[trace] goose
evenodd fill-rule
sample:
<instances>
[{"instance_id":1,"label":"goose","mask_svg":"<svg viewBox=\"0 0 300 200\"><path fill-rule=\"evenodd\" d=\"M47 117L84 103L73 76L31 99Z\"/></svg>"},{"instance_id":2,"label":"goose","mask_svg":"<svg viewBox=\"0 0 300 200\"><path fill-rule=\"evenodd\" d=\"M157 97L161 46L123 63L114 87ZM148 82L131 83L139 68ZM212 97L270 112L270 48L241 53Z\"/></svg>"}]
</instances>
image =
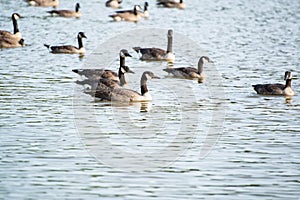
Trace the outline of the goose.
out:
<instances>
[{"instance_id":1,"label":"goose","mask_svg":"<svg viewBox=\"0 0 300 200\"><path fill-rule=\"evenodd\" d=\"M19 40L9 38L1 37L0 38L0 48L12 48L25 46L24 41L24 39L22 38Z\"/></svg>"},{"instance_id":2,"label":"goose","mask_svg":"<svg viewBox=\"0 0 300 200\"><path fill-rule=\"evenodd\" d=\"M129 82L128 81L126 78L125 74L128 73L135 73L127 66L120 66L118 73L118 79L116 79L114 75L112 76L110 76L116 72L110 73L113 71L105 70L104 69L102 76L94 76L93 78L89 78L82 81L76 81L77 84L84 85L89 85L91 86L91 90L95 90L97 87L99 82L110 88L121 87L122 87Z\"/></svg>"},{"instance_id":3,"label":"goose","mask_svg":"<svg viewBox=\"0 0 300 200\"><path fill-rule=\"evenodd\" d=\"M74 46L70 45L56 46L52 46L45 44L43 45L46 47L50 50L51 53L62 53L73 54L77 53L80 54L84 54L85 52L86 51L84 47L83 48L82 38L87 38L83 32L79 32L77 37L78 41L79 48L78 46L78 48Z\"/></svg>"},{"instance_id":4,"label":"goose","mask_svg":"<svg viewBox=\"0 0 300 200\"><path fill-rule=\"evenodd\" d=\"M22 36L20 32L18 27L17 20L21 18L21 16L17 13L13 13L11 17L13 22L13 26L14 32L12 33L9 32L4 30L0 30L0 39L1 37L3 41L4 39L5 37L5 40L14 40L18 42L21 40Z\"/></svg>"},{"instance_id":5,"label":"goose","mask_svg":"<svg viewBox=\"0 0 300 200\"><path fill-rule=\"evenodd\" d=\"M142 74L140 82L141 86L141 93L139 93L133 90L122 88L117 87L112 89L105 86L101 87L97 87L97 89L95 93L95 97L100 99L103 100L113 101L128 102L135 102L152 101L152 98L150 94L146 84L147 80L154 79L159 79L159 77L155 76L153 72L149 71L146 71ZM101 85L101 84L102 83L98 84Z\"/></svg>"},{"instance_id":6,"label":"goose","mask_svg":"<svg viewBox=\"0 0 300 200\"><path fill-rule=\"evenodd\" d=\"M179 2L172 0L159 0L157 4L157 5L162 6L168 8L173 8L184 9L186 8L186 4L182 1L184 0L180 0Z\"/></svg>"},{"instance_id":7,"label":"goose","mask_svg":"<svg viewBox=\"0 0 300 200\"><path fill-rule=\"evenodd\" d=\"M295 94L291 87L292 77L291 73L290 71L286 71L284 77L284 79L286 82L285 86L284 84L275 83L277 84L262 84L252 85L257 94L266 95L280 95L291 96L295 95Z\"/></svg>"},{"instance_id":8,"label":"goose","mask_svg":"<svg viewBox=\"0 0 300 200\"><path fill-rule=\"evenodd\" d=\"M82 16L81 12L79 11L80 5L79 3L76 3L75 7L75 11L71 10L56 10L46 11L49 13L53 16L68 17L74 17L78 18Z\"/></svg>"},{"instance_id":9,"label":"goose","mask_svg":"<svg viewBox=\"0 0 300 200\"><path fill-rule=\"evenodd\" d=\"M105 4L106 6L107 7L116 8L116 9L121 7L121 5L120 5L122 2L122 0L108 0L108 2L107 0Z\"/></svg>"},{"instance_id":10,"label":"goose","mask_svg":"<svg viewBox=\"0 0 300 200\"><path fill-rule=\"evenodd\" d=\"M144 5L144 12L140 13L141 16L145 18L149 18L149 14L148 7L149 6L148 2L145 2Z\"/></svg>"},{"instance_id":11,"label":"goose","mask_svg":"<svg viewBox=\"0 0 300 200\"><path fill-rule=\"evenodd\" d=\"M139 13L141 9L139 5L135 5L133 10L121 10L114 12L116 13L108 16L111 17L112 17L114 21L122 21L137 22L141 19L141 15Z\"/></svg>"},{"instance_id":12,"label":"goose","mask_svg":"<svg viewBox=\"0 0 300 200\"><path fill-rule=\"evenodd\" d=\"M162 69L170 74L171 74L175 77L191 79L198 78L199 81L201 81L205 76L203 69L204 64L207 63L213 63L212 59L211 61L207 56L201 56L198 62L198 69L191 67L184 67L174 68L170 68Z\"/></svg>"},{"instance_id":13,"label":"goose","mask_svg":"<svg viewBox=\"0 0 300 200\"><path fill-rule=\"evenodd\" d=\"M34 6L50 7L51 7L51 6L55 8L59 6L59 0L24 0L27 1L29 5Z\"/></svg>"},{"instance_id":14,"label":"goose","mask_svg":"<svg viewBox=\"0 0 300 200\"><path fill-rule=\"evenodd\" d=\"M105 69L73 69L72 71L78 74L87 78L88 79L94 79L107 78L119 81L118 76L119 75L115 72L111 70ZM122 49L119 53L120 63L120 67L123 66L125 66L125 58L128 57L132 57L126 49Z\"/></svg>"},{"instance_id":15,"label":"goose","mask_svg":"<svg viewBox=\"0 0 300 200\"><path fill-rule=\"evenodd\" d=\"M78 74L87 78L88 79L86 79L82 81L77 81L76 83L83 85L87 84L91 86L92 90L96 88L98 83L100 79L109 79L122 86L129 82L126 78L125 73L135 73L131 70L130 70L128 66L125 66L125 58L128 57L132 57L128 52L126 49L122 49L119 54L120 60L120 65L119 69L118 74L115 72L111 70L105 69L73 69L72 71ZM112 82L109 83L113 84Z\"/></svg>"},{"instance_id":16,"label":"goose","mask_svg":"<svg viewBox=\"0 0 300 200\"><path fill-rule=\"evenodd\" d=\"M172 51L173 32L173 30L168 30L167 39L168 37L167 51L166 51L162 49L153 47L154 48L149 48L133 47L133 48L137 53L141 53L142 55L140 59L142 60L153 61L158 61L165 60L169 62L174 62L175 60L175 56Z\"/></svg>"}]
</instances>

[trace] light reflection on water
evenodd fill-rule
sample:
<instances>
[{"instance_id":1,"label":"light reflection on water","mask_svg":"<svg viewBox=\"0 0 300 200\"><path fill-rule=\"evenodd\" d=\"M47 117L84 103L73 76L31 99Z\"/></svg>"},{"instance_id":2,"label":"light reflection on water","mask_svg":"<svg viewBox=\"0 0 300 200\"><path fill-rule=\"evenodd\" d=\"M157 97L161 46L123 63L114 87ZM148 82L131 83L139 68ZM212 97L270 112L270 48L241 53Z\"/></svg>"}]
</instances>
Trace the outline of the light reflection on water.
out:
<instances>
[{"instance_id":1,"label":"light reflection on water","mask_svg":"<svg viewBox=\"0 0 300 200\"><path fill-rule=\"evenodd\" d=\"M298 1L222 1L189 1L186 11L162 9L157 8L150 2L151 18L137 24L121 23L111 23L106 17L112 11L95 0L82 3L82 12L86 14L80 19L51 18L45 13L49 8L27 7L23 1L3 1L3 13L0 17L1 30L11 30L10 13L17 11L24 17L18 23L28 46L24 48L0 50L1 73L0 88L1 94L0 123L1 130L0 195L6 199L70 198L133 199L180 199L184 198L197 199L225 199L230 195L230 199L252 198L275 199L295 199L299 197L299 140L297 136L300 131L299 122L299 40L298 35L300 14ZM227 98L221 100L227 108L223 134L208 157L199 160L199 151L206 136L211 117L207 112L214 109L206 83L200 84L196 81L171 79L161 70L166 64L140 62L134 52L130 50L134 57L127 62L140 74L146 65L169 83L154 81L149 82L149 88L154 99L150 106L150 112L141 112L141 104L126 106L107 106L82 93L82 88L75 86L74 82L78 77L70 71L83 66L92 52L99 44L116 35L135 28L147 28L149 27L174 28L174 32L181 32L197 42L215 62L218 69L222 76ZM73 100L74 92L82 95L81 101L92 105L97 116L95 128L103 125L101 133L96 137L108 139L116 146L130 153L137 149L141 155L147 150L152 153L168 144L176 135L181 117L199 117L200 125L186 123L186 129L190 126L196 133L188 132L173 146L187 145L188 149L166 167L155 172L124 172L99 162L87 150L79 134L74 121ZM292 70L294 75L293 87L297 95L290 100L283 97L265 96L256 96L250 85L258 83L282 82L282 73L287 70ZM82 58L75 55L59 55L49 54L43 44L77 44L75 37L79 31L84 31L88 38L84 43L89 54ZM186 107L180 107L174 99L164 93L165 89L179 82L196 95L196 102ZM160 133L147 132L141 135L140 129L155 124ZM175 62L176 66L196 63L176 55L179 59ZM75 1L60 1L63 8L74 8ZM112 129L106 113L102 118L105 111L110 112L111 117L118 126ZM139 78L130 79L132 88L139 90ZM168 121L160 121L157 117L160 112L164 112ZM196 114L187 116L181 110L193 111L197 107ZM135 131L118 134L117 130L125 130L134 127ZM118 113L128 116L130 124L122 117ZM124 7L128 7L133 2L124 2ZM111 66L118 66L118 61L114 60ZM89 126L92 119L85 119ZM172 131L164 134L164 128ZM103 54L95 56L108 56ZM114 155L119 159L120 155ZM164 157L158 159L163 161Z\"/></svg>"}]
</instances>

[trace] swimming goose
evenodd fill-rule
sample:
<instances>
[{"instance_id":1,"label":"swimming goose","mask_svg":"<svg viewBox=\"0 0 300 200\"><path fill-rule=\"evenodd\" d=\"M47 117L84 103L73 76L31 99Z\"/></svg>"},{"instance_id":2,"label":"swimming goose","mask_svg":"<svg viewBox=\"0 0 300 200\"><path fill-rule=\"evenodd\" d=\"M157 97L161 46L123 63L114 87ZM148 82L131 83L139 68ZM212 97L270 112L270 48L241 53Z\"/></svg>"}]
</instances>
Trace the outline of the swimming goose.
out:
<instances>
[{"instance_id":1,"label":"swimming goose","mask_svg":"<svg viewBox=\"0 0 300 200\"><path fill-rule=\"evenodd\" d=\"M111 70L103 69L73 69L72 71L82 76L84 76L89 79L97 79L99 80L101 78L109 78L115 80L119 80L118 78L118 74L115 72ZM124 66L125 66L125 58L128 57L132 57L126 49L122 49L119 53L120 63L119 67Z\"/></svg>"},{"instance_id":2,"label":"swimming goose","mask_svg":"<svg viewBox=\"0 0 300 200\"><path fill-rule=\"evenodd\" d=\"M193 79L194 78L202 79L205 77L203 69L204 64L207 63L214 63L206 56L201 56L198 62L198 69L191 67L184 67L174 68L170 68L162 69L165 71L171 74L176 77L183 78Z\"/></svg>"},{"instance_id":3,"label":"swimming goose","mask_svg":"<svg viewBox=\"0 0 300 200\"><path fill-rule=\"evenodd\" d=\"M106 0L106 4L105 2L106 7L119 8L122 6L120 5L122 2L122 0L108 0L107 2Z\"/></svg>"},{"instance_id":4,"label":"swimming goose","mask_svg":"<svg viewBox=\"0 0 300 200\"><path fill-rule=\"evenodd\" d=\"M21 18L21 16L17 13L13 13L11 18L12 18L13 23L13 27L14 31L13 34L9 32L4 30L0 30L0 39L1 37L3 41L5 37L5 40L13 40L19 42L22 37L22 36L18 28L17 20Z\"/></svg>"},{"instance_id":5,"label":"swimming goose","mask_svg":"<svg viewBox=\"0 0 300 200\"><path fill-rule=\"evenodd\" d=\"M49 13L53 16L68 17L74 17L78 18L82 16L81 12L79 11L80 5L79 3L76 3L75 7L75 11L71 10L56 10L46 11Z\"/></svg>"},{"instance_id":6,"label":"swimming goose","mask_svg":"<svg viewBox=\"0 0 300 200\"><path fill-rule=\"evenodd\" d=\"M122 88L117 87L112 89L104 86L102 87L97 87L97 89L95 93L95 97L100 99L103 100L113 101L130 102L131 102L151 101L153 99L152 98L149 92L146 84L147 80L154 79L159 79L159 77L155 76L152 72L148 71L145 71L142 76L140 81L141 87L141 93L139 93L133 90Z\"/></svg>"},{"instance_id":7,"label":"swimming goose","mask_svg":"<svg viewBox=\"0 0 300 200\"><path fill-rule=\"evenodd\" d=\"M24 0L26 1L30 4L28 5L35 6L50 7L51 7L51 6L55 8L58 7L59 4L59 0Z\"/></svg>"},{"instance_id":8,"label":"swimming goose","mask_svg":"<svg viewBox=\"0 0 300 200\"><path fill-rule=\"evenodd\" d=\"M128 73L135 73L131 70L130 70L128 66L120 66L118 73L118 76L119 80L116 80L108 78L100 78L97 83L97 87L96 88L100 87L104 85L109 88L113 88L122 87L129 82L128 81L126 78L125 74Z\"/></svg>"},{"instance_id":9,"label":"swimming goose","mask_svg":"<svg viewBox=\"0 0 300 200\"><path fill-rule=\"evenodd\" d=\"M75 54L73 53L84 54L86 51L84 47L83 48L82 38L87 38L83 32L79 32L77 37L78 41L79 48L78 46L78 48L74 46L70 45L56 46L52 46L45 44L43 45L52 51L49 52L54 53L58 53Z\"/></svg>"},{"instance_id":10,"label":"swimming goose","mask_svg":"<svg viewBox=\"0 0 300 200\"><path fill-rule=\"evenodd\" d=\"M172 30L168 30L167 39L168 37L167 51L164 50L159 48L149 48L133 47L134 50L138 53L140 52L142 55L140 59L143 60L154 61L158 61L165 60L169 62L174 62L175 60L175 56L172 51L173 32Z\"/></svg>"},{"instance_id":11,"label":"swimming goose","mask_svg":"<svg viewBox=\"0 0 300 200\"><path fill-rule=\"evenodd\" d=\"M186 5L183 1L184 0L181 0L178 2L174 0L159 0L157 4L158 5L168 8L172 8L185 9Z\"/></svg>"},{"instance_id":12,"label":"swimming goose","mask_svg":"<svg viewBox=\"0 0 300 200\"><path fill-rule=\"evenodd\" d=\"M112 17L114 21L122 21L137 22L141 19L141 15L139 13L141 9L139 5L135 5L133 10L121 10L114 12L116 13L108 16L111 17Z\"/></svg>"},{"instance_id":13,"label":"swimming goose","mask_svg":"<svg viewBox=\"0 0 300 200\"><path fill-rule=\"evenodd\" d=\"M295 95L295 94L291 87L292 76L290 71L286 71L284 76L284 80L286 80L286 84L278 84L280 83L274 84L262 84L252 85L257 94L266 95L280 95L291 96Z\"/></svg>"},{"instance_id":14,"label":"swimming goose","mask_svg":"<svg viewBox=\"0 0 300 200\"><path fill-rule=\"evenodd\" d=\"M115 72L111 70L105 69L80 69L82 70L77 69L73 69L72 71L78 74L87 78L88 79L86 79L82 81L77 81L76 83L83 85L87 84L90 85L92 90L96 89L98 83L100 79L109 79L113 81L113 82L122 86L129 82L126 78L125 73L135 73L131 70L130 70L128 66L125 66L125 58L128 57L132 57L128 52L126 49L122 49L119 54L120 60L120 65L119 69L118 74ZM112 81L111 84L113 84Z\"/></svg>"},{"instance_id":15,"label":"swimming goose","mask_svg":"<svg viewBox=\"0 0 300 200\"><path fill-rule=\"evenodd\" d=\"M149 6L148 2L145 2L144 5L144 11L139 13L142 17L147 18L149 18L149 14L148 7Z\"/></svg>"}]
</instances>

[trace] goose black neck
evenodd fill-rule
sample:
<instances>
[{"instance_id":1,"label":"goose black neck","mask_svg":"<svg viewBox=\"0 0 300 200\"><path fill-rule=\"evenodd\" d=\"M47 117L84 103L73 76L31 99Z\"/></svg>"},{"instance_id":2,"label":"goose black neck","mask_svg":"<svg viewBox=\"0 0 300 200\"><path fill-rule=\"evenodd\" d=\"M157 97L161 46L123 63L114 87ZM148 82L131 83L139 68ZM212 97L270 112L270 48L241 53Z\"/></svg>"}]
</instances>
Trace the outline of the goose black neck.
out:
<instances>
[{"instance_id":1,"label":"goose black neck","mask_svg":"<svg viewBox=\"0 0 300 200\"><path fill-rule=\"evenodd\" d=\"M144 8L144 12L148 10L147 6L148 7L145 3Z\"/></svg>"},{"instance_id":2,"label":"goose black neck","mask_svg":"<svg viewBox=\"0 0 300 200\"><path fill-rule=\"evenodd\" d=\"M287 79L286 82L285 88L290 87L291 87L291 84L292 80L291 79Z\"/></svg>"},{"instance_id":3,"label":"goose black neck","mask_svg":"<svg viewBox=\"0 0 300 200\"><path fill-rule=\"evenodd\" d=\"M201 58L200 59L198 63L198 74L201 74L203 71L203 66L204 64Z\"/></svg>"},{"instance_id":4,"label":"goose black neck","mask_svg":"<svg viewBox=\"0 0 300 200\"><path fill-rule=\"evenodd\" d=\"M79 35L78 37L78 41L79 49L83 47L83 44L82 39Z\"/></svg>"},{"instance_id":5,"label":"goose black neck","mask_svg":"<svg viewBox=\"0 0 300 200\"><path fill-rule=\"evenodd\" d=\"M76 3L75 12L79 12L79 7L81 7L77 4Z\"/></svg>"},{"instance_id":6,"label":"goose black neck","mask_svg":"<svg viewBox=\"0 0 300 200\"><path fill-rule=\"evenodd\" d=\"M122 72L121 65L118 72L119 82L120 80L120 86L122 86L126 84L125 74Z\"/></svg>"},{"instance_id":7,"label":"goose black neck","mask_svg":"<svg viewBox=\"0 0 300 200\"><path fill-rule=\"evenodd\" d=\"M168 35L168 42L167 49L167 53L172 52L172 44L173 36L172 35Z\"/></svg>"},{"instance_id":8,"label":"goose black neck","mask_svg":"<svg viewBox=\"0 0 300 200\"><path fill-rule=\"evenodd\" d=\"M148 89L146 84L147 80L147 78L143 75L141 79L141 83L140 81L141 87L141 94L144 95L147 91L148 93Z\"/></svg>"},{"instance_id":9,"label":"goose black neck","mask_svg":"<svg viewBox=\"0 0 300 200\"><path fill-rule=\"evenodd\" d=\"M17 21L14 17L12 20L13 20L14 34L18 33L19 31Z\"/></svg>"},{"instance_id":10,"label":"goose black neck","mask_svg":"<svg viewBox=\"0 0 300 200\"><path fill-rule=\"evenodd\" d=\"M120 67L123 66L125 66L125 57L124 56L120 56Z\"/></svg>"},{"instance_id":11,"label":"goose black neck","mask_svg":"<svg viewBox=\"0 0 300 200\"><path fill-rule=\"evenodd\" d=\"M137 9L136 8L135 6L134 8L133 12L134 10L134 15L137 15L138 13Z\"/></svg>"}]
</instances>

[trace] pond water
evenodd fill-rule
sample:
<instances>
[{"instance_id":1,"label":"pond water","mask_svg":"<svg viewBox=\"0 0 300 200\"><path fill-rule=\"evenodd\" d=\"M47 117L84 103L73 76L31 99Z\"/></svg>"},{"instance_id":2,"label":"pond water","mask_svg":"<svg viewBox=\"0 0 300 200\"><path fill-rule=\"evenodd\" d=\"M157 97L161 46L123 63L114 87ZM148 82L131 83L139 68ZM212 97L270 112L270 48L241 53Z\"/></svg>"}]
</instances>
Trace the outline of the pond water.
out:
<instances>
[{"instance_id":1,"label":"pond water","mask_svg":"<svg viewBox=\"0 0 300 200\"><path fill-rule=\"evenodd\" d=\"M53 8L30 7L22 0L1 0L0 29L12 31L11 14L16 11L23 17L18 22L27 47L0 50L1 75L0 86L1 91L0 106L0 198L8 199L184 199L298 199L300 195L300 155L300 123L299 72L300 40L299 36L300 4L297 0L278 1L213 0L188 0L186 10L156 8L154 1L149 3L150 18L137 23L113 22L108 17L114 10L104 7L104 2L93 0L81 3L82 19L68 19L49 16L46 12ZM74 83L80 77L71 71L76 68L103 68L118 69L118 52L121 46L128 49L133 57L127 59L126 63L136 74L130 74L128 87L139 91L139 80L143 71L150 70L162 78L149 81L148 86L154 101L149 103L117 104L97 101L83 92L84 88ZM163 62L143 62L138 59L138 55L131 49L132 45L166 47L166 29L174 29L174 51L176 55L174 66L187 66L196 65L200 55L208 55L215 63L204 66L208 76L202 84L197 81L171 78L162 69L168 66ZM251 84L282 82L285 70L291 70L294 78L292 86L297 95L288 100L284 97L258 96L252 88ZM86 56L50 54L43 44L77 44L76 34L82 30L88 38L83 41L87 51ZM60 0L60 8L73 8L76 1ZM124 1L124 8L131 8L136 2L143 5L144 1Z\"/></svg>"}]
</instances>

